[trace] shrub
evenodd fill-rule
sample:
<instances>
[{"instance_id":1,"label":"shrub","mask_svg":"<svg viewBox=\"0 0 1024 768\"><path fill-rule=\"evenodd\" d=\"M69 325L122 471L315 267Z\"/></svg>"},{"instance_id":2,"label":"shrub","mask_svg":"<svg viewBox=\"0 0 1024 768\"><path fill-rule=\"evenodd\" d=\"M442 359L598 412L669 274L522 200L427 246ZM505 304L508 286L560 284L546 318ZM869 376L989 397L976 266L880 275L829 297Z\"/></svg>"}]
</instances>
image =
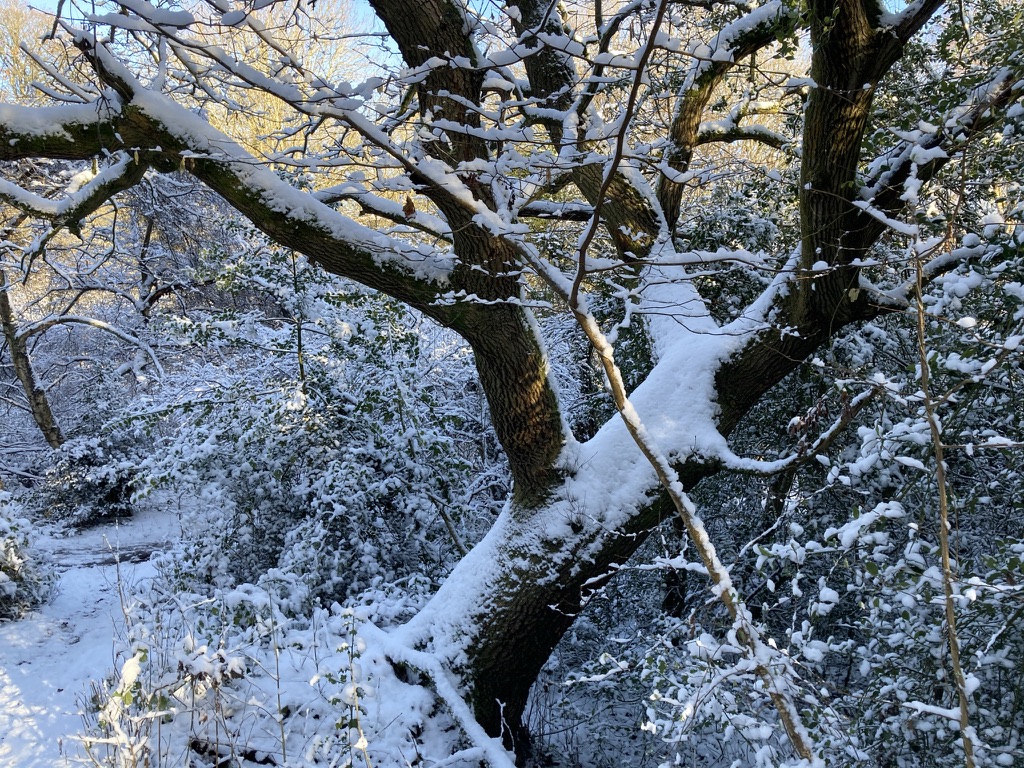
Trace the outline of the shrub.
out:
<instances>
[{"instance_id":1,"label":"shrub","mask_svg":"<svg viewBox=\"0 0 1024 768\"><path fill-rule=\"evenodd\" d=\"M53 588L53 574L43 568L39 558L32 550L32 525L22 516L23 510L7 492L0 491L0 620L15 619L45 601Z\"/></svg>"},{"instance_id":2,"label":"shrub","mask_svg":"<svg viewBox=\"0 0 1024 768\"><path fill-rule=\"evenodd\" d=\"M123 458L126 446L115 436L72 439L68 441L58 452L52 467L47 470L43 482L34 495L34 505L39 513L47 518L77 527L85 527L132 516L131 498L132 462Z\"/></svg>"}]
</instances>

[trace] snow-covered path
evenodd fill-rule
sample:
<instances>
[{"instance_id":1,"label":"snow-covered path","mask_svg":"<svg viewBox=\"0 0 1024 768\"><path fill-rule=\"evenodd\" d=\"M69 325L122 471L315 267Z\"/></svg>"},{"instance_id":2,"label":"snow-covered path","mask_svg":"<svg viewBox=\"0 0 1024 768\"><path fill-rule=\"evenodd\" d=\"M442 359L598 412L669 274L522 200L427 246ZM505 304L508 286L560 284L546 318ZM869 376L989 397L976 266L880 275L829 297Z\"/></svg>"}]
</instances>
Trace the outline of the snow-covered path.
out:
<instances>
[{"instance_id":1,"label":"snow-covered path","mask_svg":"<svg viewBox=\"0 0 1024 768\"><path fill-rule=\"evenodd\" d=\"M121 616L121 590L155 573L148 561L149 552L163 548L178 535L176 516L150 509L127 521L88 530L65 538L40 537L36 548L50 554L61 576L53 601L19 621L0 624L0 768L47 768L79 764L82 759L80 747L74 736L82 729L81 708L89 693L90 682L108 675L114 668L113 647Z\"/></svg>"}]
</instances>

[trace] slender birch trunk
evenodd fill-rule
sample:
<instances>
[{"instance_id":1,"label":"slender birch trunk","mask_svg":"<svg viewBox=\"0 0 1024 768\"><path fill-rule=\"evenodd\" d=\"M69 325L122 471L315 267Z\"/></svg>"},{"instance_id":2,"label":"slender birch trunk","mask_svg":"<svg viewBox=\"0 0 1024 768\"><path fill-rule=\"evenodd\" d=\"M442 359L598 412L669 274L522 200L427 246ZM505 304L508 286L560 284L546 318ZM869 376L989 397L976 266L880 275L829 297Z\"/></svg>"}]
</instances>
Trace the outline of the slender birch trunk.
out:
<instances>
[{"instance_id":1,"label":"slender birch trunk","mask_svg":"<svg viewBox=\"0 0 1024 768\"><path fill-rule=\"evenodd\" d=\"M19 337L12 307L8 293L9 288L5 273L0 269L0 322L16 374L24 390L32 416L48 444L53 448L58 448L63 444L65 439L51 409L46 391L39 383L34 372L25 342Z\"/></svg>"}]
</instances>

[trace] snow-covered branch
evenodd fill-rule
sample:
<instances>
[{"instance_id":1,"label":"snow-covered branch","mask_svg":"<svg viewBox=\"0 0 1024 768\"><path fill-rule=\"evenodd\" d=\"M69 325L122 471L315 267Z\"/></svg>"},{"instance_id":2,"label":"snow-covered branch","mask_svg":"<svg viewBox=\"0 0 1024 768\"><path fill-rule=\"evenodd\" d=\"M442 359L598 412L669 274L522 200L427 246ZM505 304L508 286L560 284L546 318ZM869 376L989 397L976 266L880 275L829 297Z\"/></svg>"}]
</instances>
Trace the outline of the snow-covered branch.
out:
<instances>
[{"instance_id":1,"label":"snow-covered branch","mask_svg":"<svg viewBox=\"0 0 1024 768\"><path fill-rule=\"evenodd\" d=\"M18 331L18 338L23 341L46 332L51 329L61 325L79 325L98 329L115 337L145 352L153 364L160 377L165 375L163 367L156 353L151 346L135 336L111 324L96 318L78 315L65 314L50 317L24 324Z\"/></svg>"}]
</instances>

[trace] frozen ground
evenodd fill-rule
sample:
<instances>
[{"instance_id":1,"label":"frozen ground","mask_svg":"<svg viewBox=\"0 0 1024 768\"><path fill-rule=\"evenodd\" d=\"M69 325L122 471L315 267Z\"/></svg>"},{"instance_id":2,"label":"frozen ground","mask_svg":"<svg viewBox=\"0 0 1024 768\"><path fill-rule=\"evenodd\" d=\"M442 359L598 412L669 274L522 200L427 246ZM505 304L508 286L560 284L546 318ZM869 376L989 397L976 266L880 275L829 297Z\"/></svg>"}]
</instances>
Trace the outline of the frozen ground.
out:
<instances>
[{"instance_id":1,"label":"frozen ground","mask_svg":"<svg viewBox=\"0 0 1024 768\"><path fill-rule=\"evenodd\" d=\"M148 562L151 552L162 549L178 536L177 515L152 508L141 510L135 518L61 537L40 536L36 548L49 554L60 576L56 595L50 603L19 621L0 624L0 768L45 768L81 764L83 757L75 735L82 729L81 706L89 695L90 681L102 678L114 669L113 647L122 614L121 596L131 585L154 574Z\"/></svg>"}]
</instances>

